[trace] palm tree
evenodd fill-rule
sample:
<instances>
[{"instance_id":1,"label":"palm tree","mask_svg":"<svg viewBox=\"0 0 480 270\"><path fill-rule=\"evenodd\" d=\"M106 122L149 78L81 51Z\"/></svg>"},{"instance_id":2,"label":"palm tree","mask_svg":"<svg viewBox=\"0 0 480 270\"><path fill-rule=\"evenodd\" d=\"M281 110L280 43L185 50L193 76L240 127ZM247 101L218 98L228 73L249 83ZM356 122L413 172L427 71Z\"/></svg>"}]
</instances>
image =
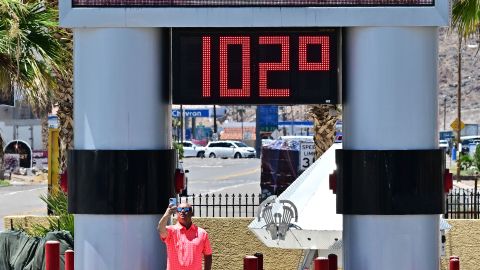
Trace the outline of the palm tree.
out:
<instances>
[{"instance_id":1,"label":"palm tree","mask_svg":"<svg viewBox=\"0 0 480 270\"><path fill-rule=\"evenodd\" d=\"M335 125L338 119L339 109L334 105L323 104L319 105L314 105L310 107L309 114L313 117L314 121L314 129L315 155L315 159L317 159L326 151L330 148L334 141L335 133Z\"/></svg>"},{"instance_id":2,"label":"palm tree","mask_svg":"<svg viewBox=\"0 0 480 270\"><path fill-rule=\"evenodd\" d=\"M57 12L47 7L41 2L29 2L23 3L18 0L0 0L0 85L3 93L12 91L16 89L25 100L38 110L49 110L52 99L52 89L55 89L56 81L53 72L63 72L62 60L65 49L55 36L58 30L57 25Z\"/></svg>"},{"instance_id":3,"label":"palm tree","mask_svg":"<svg viewBox=\"0 0 480 270\"><path fill-rule=\"evenodd\" d=\"M66 52L62 43L56 36L62 31L57 27L58 12L40 1L0 0L0 94L9 96L14 92L32 107L37 114L44 114L51 110L53 91L56 87L57 81L55 74L64 74L63 66Z\"/></svg>"},{"instance_id":4,"label":"palm tree","mask_svg":"<svg viewBox=\"0 0 480 270\"><path fill-rule=\"evenodd\" d=\"M452 10L452 27L458 29L459 33L465 38L469 36L476 35L480 39L480 0L458 0L454 2Z\"/></svg>"},{"instance_id":5,"label":"palm tree","mask_svg":"<svg viewBox=\"0 0 480 270\"><path fill-rule=\"evenodd\" d=\"M462 40L470 36L477 35L480 42L480 0L458 0L454 2L452 12L452 29L457 29L459 37L458 60L458 71L457 106L457 114L458 122L461 123L461 82ZM457 158L457 181L461 180L460 179L461 158ZM460 149L460 128L457 131L457 149Z\"/></svg>"}]
</instances>

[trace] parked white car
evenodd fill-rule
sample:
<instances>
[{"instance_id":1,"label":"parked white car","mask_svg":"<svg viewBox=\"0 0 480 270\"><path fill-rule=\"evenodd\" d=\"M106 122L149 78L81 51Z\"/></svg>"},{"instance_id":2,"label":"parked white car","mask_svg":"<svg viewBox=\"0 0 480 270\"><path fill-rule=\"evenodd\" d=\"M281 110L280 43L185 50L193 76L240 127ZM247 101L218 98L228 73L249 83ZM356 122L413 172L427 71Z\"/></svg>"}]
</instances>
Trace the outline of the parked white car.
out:
<instances>
[{"instance_id":1,"label":"parked white car","mask_svg":"<svg viewBox=\"0 0 480 270\"><path fill-rule=\"evenodd\" d=\"M197 145L190 141L185 141L182 143L184 152L184 157L205 157L205 147L198 145Z\"/></svg>"},{"instance_id":2,"label":"parked white car","mask_svg":"<svg viewBox=\"0 0 480 270\"><path fill-rule=\"evenodd\" d=\"M256 152L254 148L249 146L242 142L238 141L213 141L208 144L205 150L205 156L212 158L218 157L227 158L248 158L248 157L252 158L256 157Z\"/></svg>"}]
</instances>

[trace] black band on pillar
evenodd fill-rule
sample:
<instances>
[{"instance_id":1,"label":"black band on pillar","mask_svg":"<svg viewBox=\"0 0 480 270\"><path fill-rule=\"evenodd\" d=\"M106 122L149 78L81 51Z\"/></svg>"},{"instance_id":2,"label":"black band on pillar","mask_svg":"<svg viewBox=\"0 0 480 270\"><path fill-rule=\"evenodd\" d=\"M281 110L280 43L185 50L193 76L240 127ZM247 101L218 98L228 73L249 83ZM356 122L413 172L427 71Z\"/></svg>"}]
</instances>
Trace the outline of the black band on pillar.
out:
<instances>
[{"instance_id":1,"label":"black band on pillar","mask_svg":"<svg viewBox=\"0 0 480 270\"><path fill-rule=\"evenodd\" d=\"M168 198L174 197L174 173L176 165L176 155L173 149L165 150L69 150L68 163L68 211L77 214L162 214L168 205Z\"/></svg>"},{"instance_id":2,"label":"black band on pillar","mask_svg":"<svg viewBox=\"0 0 480 270\"><path fill-rule=\"evenodd\" d=\"M402 215L425 214L440 214L444 212L444 190L443 186L444 158L444 152L438 149L432 150L340 150L336 151L337 169L336 173L337 185L336 189L337 199L337 213L341 214L364 215Z\"/></svg>"}]
</instances>

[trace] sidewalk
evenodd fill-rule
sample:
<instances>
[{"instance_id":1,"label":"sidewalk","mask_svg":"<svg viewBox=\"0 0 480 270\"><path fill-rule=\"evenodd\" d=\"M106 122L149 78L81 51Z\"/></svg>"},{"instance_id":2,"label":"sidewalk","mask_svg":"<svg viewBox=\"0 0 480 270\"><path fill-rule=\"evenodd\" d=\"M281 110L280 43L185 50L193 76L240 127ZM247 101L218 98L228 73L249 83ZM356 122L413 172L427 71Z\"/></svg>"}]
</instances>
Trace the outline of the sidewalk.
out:
<instances>
[{"instance_id":1,"label":"sidewalk","mask_svg":"<svg viewBox=\"0 0 480 270\"><path fill-rule=\"evenodd\" d=\"M474 188L475 182L474 180L463 180L459 182L459 181L454 180L453 182L453 186L459 188L466 189L470 189Z\"/></svg>"},{"instance_id":2,"label":"sidewalk","mask_svg":"<svg viewBox=\"0 0 480 270\"><path fill-rule=\"evenodd\" d=\"M11 179L9 180L11 185L23 185L42 184L46 184L48 181L48 173L42 173L38 175L24 175L12 174Z\"/></svg>"}]
</instances>

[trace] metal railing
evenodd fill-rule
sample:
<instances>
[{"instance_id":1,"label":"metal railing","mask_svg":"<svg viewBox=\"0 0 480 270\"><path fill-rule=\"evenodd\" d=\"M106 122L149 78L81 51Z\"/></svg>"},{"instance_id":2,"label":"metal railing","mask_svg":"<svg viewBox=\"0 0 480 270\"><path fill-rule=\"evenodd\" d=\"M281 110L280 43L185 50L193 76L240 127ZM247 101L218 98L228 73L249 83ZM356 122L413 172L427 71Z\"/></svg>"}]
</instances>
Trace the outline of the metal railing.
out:
<instances>
[{"instance_id":1,"label":"metal railing","mask_svg":"<svg viewBox=\"0 0 480 270\"><path fill-rule=\"evenodd\" d=\"M194 194L179 198L181 202L188 202L194 207L194 215L197 217L255 217L260 202L261 194Z\"/></svg>"},{"instance_id":2,"label":"metal railing","mask_svg":"<svg viewBox=\"0 0 480 270\"><path fill-rule=\"evenodd\" d=\"M200 217L255 217L260 203L261 194L193 194L179 198L181 202L189 202L194 208L195 216ZM446 197L446 207L445 218L450 219L480 219L480 189L475 193L474 189L452 189Z\"/></svg>"},{"instance_id":3,"label":"metal railing","mask_svg":"<svg viewBox=\"0 0 480 270\"><path fill-rule=\"evenodd\" d=\"M477 189L476 193L474 189L453 189L448 193L446 200L446 209L445 218L450 219L480 219L480 194Z\"/></svg>"}]
</instances>

